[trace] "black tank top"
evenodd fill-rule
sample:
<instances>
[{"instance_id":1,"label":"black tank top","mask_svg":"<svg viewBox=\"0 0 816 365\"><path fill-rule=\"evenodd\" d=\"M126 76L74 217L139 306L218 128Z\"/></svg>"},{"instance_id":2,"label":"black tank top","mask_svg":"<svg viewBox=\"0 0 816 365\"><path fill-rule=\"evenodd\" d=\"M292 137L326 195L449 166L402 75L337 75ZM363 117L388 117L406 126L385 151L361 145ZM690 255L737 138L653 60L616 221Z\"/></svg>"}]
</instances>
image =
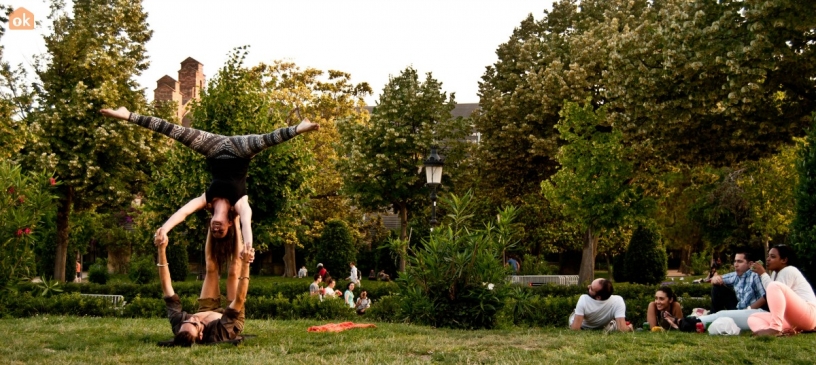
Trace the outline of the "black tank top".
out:
<instances>
[{"instance_id":1,"label":"black tank top","mask_svg":"<svg viewBox=\"0 0 816 365\"><path fill-rule=\"evenodd\" d=\"M240 198L247 194L246 182L250 160L245 158L239 158L219 159L211 158L206 160L212 179L211 184L206 191L206 199L209 204L216 198L222 198L227 199L233 207Z\"/></svg>"}]
</instances>

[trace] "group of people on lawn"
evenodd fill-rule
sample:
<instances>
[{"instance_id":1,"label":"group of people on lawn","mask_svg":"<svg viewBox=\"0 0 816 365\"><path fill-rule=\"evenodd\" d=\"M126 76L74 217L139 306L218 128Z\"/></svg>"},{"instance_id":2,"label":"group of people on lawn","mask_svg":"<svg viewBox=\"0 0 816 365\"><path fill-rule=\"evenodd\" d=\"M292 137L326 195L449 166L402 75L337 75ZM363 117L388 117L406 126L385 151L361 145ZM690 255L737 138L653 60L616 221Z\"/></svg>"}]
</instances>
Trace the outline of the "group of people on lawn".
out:
<instances>
[{"instance_id":1,"label":"group of people on lawn","mask_svg":"<svg viewBox=\"0 0 816 365\"><path fill-rule=\"evenodd\" d=\"M786 245L778 245L768 250L767 269L761 261L754 261L747 251L739 251L734 256L734 272L719 276L716 272L711 274L712 292L712 307L708 315L683 317L682 307L670 287L664 286L657 290L654 301L649 304L647 311L648 327L655 329L695 331L701 326L706 329L711 323L720 323L759 335L787 335L816 330L816 296L811 286L794 264L794 251ZM581 296L569 320L569 327L574 330L587 329L600 329L624 331L633 331L634 327L624 320L626 308L623 298L613 294L612 282L605 279L596 279L588 287L588 293Z\"/></svg>"},{"instance_id":2,"label":"group of people on lawn","mask_svg":"<svg viewBox=\"0 0 816 365\"><path fill-rule=\"evenodd\" d=\"M367 291L363 290L360 292L360 296L355 302L354 293L355 286L362 286L359 271L356 267L354 262L349 263L351 270L348 278L349 282L345 292L335 289L336 282L329 274L321 262L318 265L318 273L314 275L314 280L309 287L309 292L311 296L319 296L322 301L325 298L337 298L342 296L345 303L351 308L355 309L358 315L363 315L370 306L371 302L367 295ZM325 286L320 285L325 282Z\"/></svg>"},{"instance_id":3,"label":"group of people on lawn","mask_svg":"<svg viewBox=\"0 0 816 365\"><path fill-rule=\"evenodd\" d=\"M190 201L175 213L155 232L154 241L157 247L159 275L168 315L174 335L174 344L188 346L194 343L207 343L237 340L243 329L245 301L249 283L249 266L254 260L251 225L252 211L248 202L246 182L249 163L255 155L266 149L304 133L319 130L319 125L304 119L296 126L284 127L264 135L223 136L177 125L155 117L142 116L120 108L100 110L103 115L136 124L174 139L204 156L212 178L206 192ZM786 246L775 246L768 254L768 273L761 262L752 262L745 252L735 254L735 273L712 277L712 314L694 320L708 323L723 318L731 318L738 327L759 334L783 334L816 330L816 297L810 285L793 263L793 251ZM205 245L205 265L206 273L199 298L199 311L193 314L182 311L180 301L173 289L166 256L169 231L191 214L204 208L212 213ZM569 325L573 330L603 328L630 331L634 328L625 321L625 303L621 297L613 294L612 282L597 278L588 287L588 293L580 297L574 312L569 319ZM657 291L654 302L649 305L647 317L651 327L686 328L691 319L682 317L680 306L670 288L664 287ZM325 281L323 296L343 295L348 305L362 314L370 303L364 290L355 302L352 289L359 284L359 275L353 263L349 263L352 269L351 281L345 293L334 290L334 279L329 278L321 264L312 286L319 288L320 281ZM224 263L229 264L226 288L227 307L222 307L219 286L219 266Z\"/></svg>"}]
</instances>

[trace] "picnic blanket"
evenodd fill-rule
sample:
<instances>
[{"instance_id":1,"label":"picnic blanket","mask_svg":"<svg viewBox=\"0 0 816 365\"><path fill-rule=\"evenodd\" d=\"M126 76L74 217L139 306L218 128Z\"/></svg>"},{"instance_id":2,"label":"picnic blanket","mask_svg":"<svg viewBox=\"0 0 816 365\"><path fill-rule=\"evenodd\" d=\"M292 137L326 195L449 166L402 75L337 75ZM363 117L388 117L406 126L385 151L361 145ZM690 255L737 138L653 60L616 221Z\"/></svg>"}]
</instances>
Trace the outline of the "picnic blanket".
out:
<instances>
[{"instance_id":1,"label":"picnic blanket","mask_svg":"<svg viewBox=\"0 0 816 365\"><path fill-rule=\"evenodd\" d=\"M354 328L376 328L376 325L372 324L356 324L352 322L344 322L342 323L333 323L317 326L312 326L308 328L307 332L339 332Z\"/></svg>"}]
</instances>

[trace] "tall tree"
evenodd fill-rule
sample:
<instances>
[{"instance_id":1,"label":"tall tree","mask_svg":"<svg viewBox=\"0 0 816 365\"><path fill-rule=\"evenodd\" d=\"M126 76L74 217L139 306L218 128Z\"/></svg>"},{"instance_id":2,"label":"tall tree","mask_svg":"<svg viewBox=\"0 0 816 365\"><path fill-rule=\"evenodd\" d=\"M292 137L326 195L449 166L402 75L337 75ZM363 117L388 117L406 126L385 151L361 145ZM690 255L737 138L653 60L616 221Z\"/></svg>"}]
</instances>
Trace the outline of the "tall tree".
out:
<instances>
[{"instance_id":1,"label":"tall tree","mask_svg":"<svg viewBox=\"0 0 816 365\"><path fill-rule=\"evenodd\" d=\"M816 7L813 3L793 0L668 1L653 2L635 26L622 26L620 20L600 23L598 35L606 37L611 45L608 69L602 80L609 103L611 120L623 129L628 141L636 142L638 160L660 167L678 164L729 166L747 160L754 160L777 153L781 146L792 143L791 136L803 136L810 112L816 108L816 50L813 45L816 40ZM585 42L598 42L596 37Z\"/></svg>"},{"instance_id":2,"label":"tall tree","mask_svg":"<svg viewBox=\"0 0 816 365\"><path fill-rule=\"evenodd\" d=\"M397 76L391 78L383 91L368 123L345 122L339 125L345 159L340 162L345 192L350 195L357 205L365 209L380 210L390 208L399 215L401 224L400 240L406 241L408 236L407 229L410 211L418 208L417 204L427 202L424 173L420 169L432 146L437 143L441 145L443 153L469 133L461 118L453 119L450 114L455 105L453 92L448 96L442 89L442 84L428 73L424 81L420 81L417 71L409 66ZM400 258L400 271L405 269L405 257ZM446 165L455 163L454 159L449 156Z\"/></svg>"},{"instance_id":3,"label":"tall tree","mask_svg":"<svg viewBox=\"0 0 816 365\"><path fill-rule=\"evenodd\" d=\"M610 45L607 36L598 34L598 25L615 20L621 26L633 26L639 22L647 1L562 0L554 3L541 20L536 21L531 14L514 30L508 41L497 47L498 61L487 68L479 85L480 109L474 120L475 128L483 135L477 151L478 161L475 166L480 175L475 185L479 196L484 196L491 206L508 203L519 207L521 211L519 222L526 225L524 243L538 253L542 249L549 251L566 249L575 241L571 232L565 236L563 227L571 224L547 211L540 195L540 183L557 171L558 164L555 158L559 147L559 135L555 127L565 101L582 102L589 98L596 108L607 103L603 78L608 62ZM554 236L562 236L556 241Z\"/></svg>"},{"instance_id":4,"label":"tall tree","mask_svg":"<svg viewBox=\"0 0 816 365\"><path fill-rule=\"evenodd\" d=\"M150 39L152 32L147 28L146 15L139 1L123 0L73 0L73 14L67 11L64 1L54 0L51 6L52 33L44 36L47 53L34 63L39 81L35 85L37 110L31 116L32 128L36 135L25 148L29 162L56 171L57 179L62 181L57 218L57 257L54 270L55 279L64 280L69 230L69 220L72 210L83 210L99 205L115 206L128 202L149 183L149 172L156 157L154 149L159 138L137 127L101 116L97 111L104 107L126 106L131 110L142 110L145 105L145 98L134 78L148 67L144 44Z\"/></svg>"},{"instance_id":5,"label":"tall tree","mask_svg":"<svg viewBox=\"0 0 816 365\"><path fill-rule=\"evenodd\" d=\"M300 204L290 204L288 210L280 213L274 230L280 233L272 243L283 244L285 249L284 262L284 277L294 277L297 271L295 256L297 247L303 247L303 241L320 237L324 222L333 219L343 219L355 233L359 233L359 227L362 221L359 212L353 209L349 198L338 193L343 182L337 167L339 158L337 147L340 141L337 120L351 120L355 124L363 121L367 114L364 109L364 97L372 93L368 83L352 84L350 74L335 70L323 71L312 68L301 69L293 63L276 61L271 64L260 64L252 69L263 79L263 90L278 111L290 113L284 118L291 120L306 118L321 125L320 133L314 134L305 140L306 148L314 152L315 160L313 168L315 172L305 184L311 186L312 194Z\"/></svg>"},{"instance_id":6,"label":"tall tree","mask_svg":"<svg viewBox=\"0 0 816 365\"><path fill-rule=\"evenodd\" d=\"M799 258L798 266L804 273L810 283L816 283L816 177L814 173L816 166L816 126L811 126L806 142L799 148L798 159L796 165L798 173L798 183L795 190L796 206L795 215L792 225L792 242L797 251ZM816 121L815 113L812 120Z\"/></svg>"},{"instance_id":7,"label":"tall tree","mask_svg":"<svg viewBox=\"0 0 816 365\"><path fill-rule=\"evenodd\" d=\"M584 230L585 239L579 277L580 282L591 281L594 277L594 268L598 247L599 238L605 231L619 227L629 220L644 215L651 206L651 200L643 198L642 192L632 180L634 176L633 163L629 160L631 151L622 144L622 134L619 129L604 127L606 120L606 111L603 107L595 111L588 101L583 107L575 103L567 102L561 114L562 118L556 127L566 142L560 149L556 157L561 167L551 178L541 183L542 192L551 201L561 205L564 212L573 219L581 223Z\"/></svg>"},{"instance_id":8,"label":"tall tree","mask_svg":"<svg viewBox=\"0 0 816 365\"><path fill-rule=\"evenodd\" d=\"M797 149L798 145L784 146L780 153L755 161L749 161L737 181L744 193L749 206L748 208L751 221L750 227L755 231L762 241L764 252L768 252L770 242L774 236L787 234L794 217L795 207L794 191L797 184L798 176L796 169ZM804 140L798 139L800 143Z\"/></svg>"}]
</instances>

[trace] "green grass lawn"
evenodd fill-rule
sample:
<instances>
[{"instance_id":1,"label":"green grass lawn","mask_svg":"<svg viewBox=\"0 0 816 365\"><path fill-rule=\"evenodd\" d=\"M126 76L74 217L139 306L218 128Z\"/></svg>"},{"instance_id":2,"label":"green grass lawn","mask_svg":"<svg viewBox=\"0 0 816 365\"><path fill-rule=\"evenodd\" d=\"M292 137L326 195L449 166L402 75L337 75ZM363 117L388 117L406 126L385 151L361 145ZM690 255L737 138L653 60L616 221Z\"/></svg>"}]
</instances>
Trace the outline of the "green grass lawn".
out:
<instances>
[{"instance_id":1,"label":"green grass lawn","mask_svg":"<svg viewBox=\"0 0 816 365\"><path fill-rule=\"evenodd\" d=\"M41 316L32 318L0 320L0 333L8 334L0 347L0 364L241 364L273 364L282 363L317 364L446 363L450 364L487 363L620 364L668 363L677 364L812 364L816 359L815 334L784 338L756 338L745 335L733 337L685 333L657 333L645 332L608 334L598 331L573 332L565 329L520 329L481 331L460 331L399 324L377 323L377 329L355 329L340 333L307 333L308 326L324 324L316 321L278 321L252 320L247 322L245 333L258 336L247 340L241 345L195 346L191 348L164 348L156 346L156 342L172 338L167 320Z\"/></svg>"}]
</instances>

